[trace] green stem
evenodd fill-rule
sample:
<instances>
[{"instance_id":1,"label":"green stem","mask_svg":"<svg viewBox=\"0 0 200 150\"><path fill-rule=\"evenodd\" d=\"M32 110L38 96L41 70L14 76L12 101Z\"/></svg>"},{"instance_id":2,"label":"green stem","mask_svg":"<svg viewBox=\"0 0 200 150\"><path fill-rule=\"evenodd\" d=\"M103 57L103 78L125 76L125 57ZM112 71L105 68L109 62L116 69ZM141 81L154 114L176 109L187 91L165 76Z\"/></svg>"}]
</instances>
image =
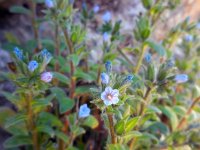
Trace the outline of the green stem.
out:
<instances>
[{"instance_id":1,"label":"green stem","mask_svg":"<svg viewBox=\"0 0 200 150\"><path fill-rule=\"evenodd\" d=\"M142 63L145 53L147 46L148 45L144 44L143 43L142 48L141 54L138 60L138 62L135 68L134 73L137 74L138 73L140 68L142 64Z\"/></svg>"},{"instance_id":2,"label":"green stem","mask_svg":"<svg viewBox=\"0 0 200 150\"><path fill-rule=\"evenodd\" d=\"M36 129L36 127L34 121L34 117L32 108L31 104L32 98L32 93L29 93L27 96L27 109L28 113L27 111L28 115L28 126L30 133L31 131L32 137L32 138L34 150L40 150L40 146L38 140L38 135Z\"/></svg>"},{"instance_id":3,"label":"green stem","mask_svg":"<svg viewBox=\"0 0 200 150\"><path fill-rule=\"evenodd\" d=\"M39 35L38 28L37 19L36 8L36 4L34 0L31 0L30 3L30 7L32 12L31 16L31 20L34 34L34 38L36 39L37 45L36 49L34 51L36 54L39 50L39 49L43 48L42 47L40 43Z\"/></svg>"},{"instance_id":4,"label":"green stem","mask_svg":"<svg viewBox=\"0 0 200 150\"><path fill-rule=\"evenodd\" d=\"M192 105L191 105L186 113L186 114L180 121L177 127L177 130L183 129L182 128L186 121L187 115L188 117L191 113L194 107L200 100L200 96L195 99L193 101Z\"/></svg>"},{"instance_id":5,"label":"green stem","mask_svg":"<svg viewBox=\"0 0 200 150\"><path fill-rule=\"evenodd\" d=\"M109 126L111 138L112 145L113 144L117 143L116 142L116 138L115 134L114 127L113 115L109 113L107 113L107 115L109 122Z\"/></svg>"},{"instance_id":6,"label":"green stem","mask_svg":"<svg viewBox=\"0 0 200 150\"><path fill-rule=\"evenodd\" d=\"M138 126L139 127L141 123L141 119L143 118L145 114L145 112L146 108L145 110L145 105L143 102L141 105L140 111L138 116L140 116L140 120L139 118L138 123L136 127L135 126L135 130L138 130ZM151 92L153 89L153 88L148 87L145 94L144 98L143 98L147 105L148 105L149 101L149 97ZM133 138L131 141L129 149L130 148L132 150L134 146L136 141L137 141L137 138Z\"/></svg>"}]
</instances>

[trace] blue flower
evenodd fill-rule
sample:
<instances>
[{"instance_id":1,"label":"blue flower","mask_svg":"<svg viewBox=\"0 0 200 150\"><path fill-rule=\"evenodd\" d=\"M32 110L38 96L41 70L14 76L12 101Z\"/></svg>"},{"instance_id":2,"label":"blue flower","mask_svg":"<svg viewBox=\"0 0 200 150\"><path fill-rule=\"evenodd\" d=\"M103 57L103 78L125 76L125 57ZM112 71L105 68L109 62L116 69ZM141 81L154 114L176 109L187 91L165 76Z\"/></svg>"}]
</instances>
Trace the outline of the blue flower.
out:
<instances>
[{"instance_id":1,"label":"blue flower","mask_svg":"<svg viewBox=\"0 0 200 150\"><path fill-rule=\"evenodd\" d=\"M43 49L40 53L40 54L44 60L45 64L47 64L51 61L52 57L51 53L46 49Z\"/></svg>"},{"instance_id":2,"label":"blue flower","mask_svg":"<svg viewBox=\"0 0 200 150\"><path fill-rule=\"evenodd\" d=\"M89 116L90 114L90 110L91 112L90 108L88 108L87 104L84 104L80 106L79 113L79 118L83 118Z\"/></svg>"},{"instance_id":3,"label":"blue flower","mask_svg":"<svg viewBox=\"0 0 200 150\"><path fill-rule=\"evenodd\" d=\"M110 38L110 35L106 32L104 32L103 35L103 40L104 42L108 42Z\"/></svg>"},{"instance_id":4,"label":"blue flower","mask_svg":"<svg viewBox=\"0 0 200 150\"><path fill-rule=\"evenodd\" d=\"M82 4L82 8L86 10L87 10L87 5L84 1Z\"/></svg>"},{"instance_id":5,"label":"blue flower","mask_svg":"<svg viewBox=\"0 0 200 150\"><path fill-rule=\"evenodd\" d=\"M150 53L147 53L144 58L147 63L150 63L152 59L152 57Z\"/></svg>"},{"instance_id":6,"label":"blue flower","mask_svg":"<svg viewBox=\"0 0 200 150\"><path fill-rule=\"evenodd\" d=\"M33 60L29 62L28 67L29 71L33 72L34 70L38 68L38 62L34 60Z\"/></svg>"},{"instance_id":7,"label":"blue flower","mask_svg":"<svg viewBox=\"0 0 200 150\"><path fill-rule=\"evenodd\" d=\"M199 29L200 29L200 22L196 24L196 28Z\"/></svg>"},{"instance_id":8,"label":"blue flower","mask_svg":"<svg viewBox=\"0 0 200 150\"><path fill-rule=\"evenodd\" d=\"M119 93L120 92L116 89L112 89L111 87L106 87L104 92L101 93L101 98L106 106L112 105L113 104L117 104L119 101L119 97L118 99Z\"/></svg>"},{"instance_id":9,"label":"blue flower","mask_svg":"<svg viewBox=\"0 0 200 150\"><path fill-rule=\"evenodd\" d=\"M107 11L103 14L102 18L104 22L109 22L110 21L112 16L110 12L108 11Z\"/></svg>"},{"instance_id":10,"label":"blue flower","mask_svg":"<svg viewBox=\"0 0 200 150\"><path fill-rule=\"evenodd\" d=\"M45 4L47 8L53 8L54 6L54 1L52 0L45 0Z\"/></svg>"},{"instance_id":11,"label":"blue flower","mask_svg":"<svg viewBox=\"0 0 200 150\"><path fill-rule=\"evenodd\" d=\"M102 84L108 84L109 82L109 76L105 73L101 73L101 80Z\"/></svg>"},{"instance_id":12,"label":"blue flower","mask_svg":"<svg viewBox=\"0 0 200 150\"><path fill-rule=\"evenodd\" d=\"M23 52L17 47L15 47L13 53L14 51L15 56L20 60L24 59L23 58Z\"/></svg>"},{"instance_id":13,"label":"blue flower","mask_svg":"<svg viewBox=\"0 0 200 150\"><path fill-rule=\"evenodd\" d=\"M108 74L112 71L112 65L111 61L106 61L105 65L106 71Z\"/></svg>"},{"instance_id":14,"label":"blue flower","mask_svg":"<svg viewBox=\"0 0 200 150\"><path fill-rule=\"evenodd\" d=\"M184 38L186 42L190 42L193 41L193 36L191 35L186 35Z\"/></svg>"},{"instance_id":15,"label":"blue flower","mask_svg":"<svg viewBox=\"0 0 200 150\"><path fill-rule=\"evenodd\" d=\"M99 5L95 5L93 8L93 12L96 13L98 13L100 9Z\"/></svg>"},{"instance_id":16,"label":"blue flower","mask_svg":"<svg viewBox=\"0 0 200 150\"><path fill-rule=\"evenodd\" d=\"M188 81L188 75L184 74L178 74L180 75L176 75L175 78L176 83L183 83Z\"/></svg>"},{"instance_id":17,"label":"blue flower","mask_svg":"<svg viewBox=\"0 0 200 150\"><path fill-rule=\"evenodd\" d=\"M124 85L132 82L134 76L132 75L127 75L125 79L123 80L122 85Z\"/></svg>"}]
</instances>

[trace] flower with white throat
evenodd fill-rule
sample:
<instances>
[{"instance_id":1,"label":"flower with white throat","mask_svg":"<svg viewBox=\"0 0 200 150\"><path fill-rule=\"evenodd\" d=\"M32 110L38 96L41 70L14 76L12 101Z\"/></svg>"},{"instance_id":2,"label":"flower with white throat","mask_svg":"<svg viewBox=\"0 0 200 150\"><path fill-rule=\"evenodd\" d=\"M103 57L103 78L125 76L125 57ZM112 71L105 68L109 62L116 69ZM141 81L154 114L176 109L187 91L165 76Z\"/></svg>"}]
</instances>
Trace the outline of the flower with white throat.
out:
<instances>
[{"instance_id":1,"label":"flower with white throat","mask_svg":"<svg viewBox=\"0 0 200 150\"><path fill-rule=\"evenodd\" d=\"M106 106L112 105L113 104L117 104L119 101L119 97L118 99L119 93L120 92L116 89L112 89L111 87L106 87L104 92L101 93L101 98Z\"/></svg>"}]
</instances>

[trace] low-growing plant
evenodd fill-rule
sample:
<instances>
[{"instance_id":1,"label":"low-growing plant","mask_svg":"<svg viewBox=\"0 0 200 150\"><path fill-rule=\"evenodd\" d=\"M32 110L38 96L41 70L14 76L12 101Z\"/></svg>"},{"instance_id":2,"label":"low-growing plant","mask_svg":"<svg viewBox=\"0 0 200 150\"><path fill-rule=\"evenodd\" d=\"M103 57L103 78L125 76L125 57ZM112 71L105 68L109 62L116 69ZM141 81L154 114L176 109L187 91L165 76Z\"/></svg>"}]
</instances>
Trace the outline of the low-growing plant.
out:
<instances>
[{"instance_id":1,"label":"low-growing plant","mask_svg":"<svg viewBox=\"0 0 200 150\"><path fill-rule=\"evenodd\" d=\"M13 62L8 62L9 73L1 72L1 78L12 80L16 90L12 93L1 90L1 94L14 105L14 109L1 106L0 126L13 135L5 141L4 146L7 149L21 148L38 150L43 149L95 149L95 148L112 150L119 149L182 149L199 149L200 109L199 104L200 98L199 77L199 23L192 22L187 18L172 28L160 42L153 38L159 21L165 10L173 10L181 2L177 0L168 0L164 2L160 1L146 0L141 1L146 11L137 16L136 22L131 37L132 42L128 43L129 38L120 31L123 26L123 21L113 22L111 11L105 11L101 18L103 23L98 28L97 32L102 36L101 47L103 56L97 55L99 61L95 64L90 55L92 47L88 45L87 30L101 8L96 4L92 9L84 2L79 10L74 7L74 0L51 0L39 1L31 0L29 9L22 6L14 6L9 9L14 13L21 13L31 16L34 35L34 39L21 46L14 36L8 36L8 43L3 45L3 49L10 49ZM39 26L42 21L48 22L53 32L53 37L40 38L39 33ZM36 7L38 3L44 3L46 7L42 12L44 16L40 19L36 14ZM176 50L182 55L176 55Z\"/></svg>"}]
</instances>

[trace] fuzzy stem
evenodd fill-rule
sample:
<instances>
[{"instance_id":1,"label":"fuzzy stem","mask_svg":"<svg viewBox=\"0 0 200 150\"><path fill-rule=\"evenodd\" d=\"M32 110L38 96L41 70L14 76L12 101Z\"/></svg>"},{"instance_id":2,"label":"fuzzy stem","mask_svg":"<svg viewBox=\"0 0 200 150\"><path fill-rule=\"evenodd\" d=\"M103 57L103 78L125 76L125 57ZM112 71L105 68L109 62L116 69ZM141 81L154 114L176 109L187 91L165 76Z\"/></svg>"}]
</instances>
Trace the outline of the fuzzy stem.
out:
<instances>
[{"instance_id":1,"label":"fuzzy stem","mask_svg":"<svg viewBox=\"0 0 200 150\"><path fill-rule=\"evenodd\" d=\"M140 67L141 67L144 56L147 46L147 45L143 44L142 47L142 49L141 54L138 60L138 62L135 68L134 72L136 75L139 71Z\"/></svg>"},{"instance_id":2,"label":"fuzzy stem","mask_svg":"<svg viewBox=\"0 0 200 150\"><path fill-rule=\"evenodd\" d=\"M116 143L116 139L115 135L114 126L113 115L109 113L107 113L107 115L109 122L109 127L111 136L111 140L112 144L115 144Z\"/></svg>"},{"instance_id":3,"label":"fuzzy stem","mask_svg":"<svg viewBox=\"0 0 200 150\"><path fill-rule=\"evenodd\" d=\"M35 37L37 44L37 46L34 51L36 54L39 50L40 49L42 48L39 37L38 26L37 21L36 6L36 2L35 4L34 0L31 0L30 3L31 12L32 12L31 16L31 20L34 34L34 39Z\"/></svg>"},{"instance_id":4,"label":"fuzzy stem","mask_svg":"<svg viewBox=\"0 0 200 150\"><path fill-rule=\"evenodd\" d=\"M142 102L139 114L140 118L138 121L138 124L135 128L135 130L138 130L139 125L140 127L141 120L143 117L145 113L145 104L143 103ZM153 88L148 87L146 92L144 98L143 98L146 103L148 104L149 102L149 97L151 92ZM133 138L131 141L129 149L130 148L132 150L134 146L136 141L137 141L137 138Z\"/></svg>"},{"instance_id":5,"label":"fuzzy stem","mask_svg":"<svg viewBox=\"0 0 200 150\"><path fill-rule=\"evenodd\" d=\"M31 104L32 98L32 93L29 93L27 96L27 109L28 113L27 111L28 115L28 126L30 133L31 131L32 137L32 138L34 150L40 150L40 146L38 140L38 136L34 122L34 117L32 108Z\"/></svg>"},{"instance_id":6,"label":"fuzzy stem","mask_svg":"<svg viewBox=\"0 0 200 150\"><path fill-rule=\"evenodd\" d=\"M117 50L124 58L131 66L134 65L132 61L125 55L127 54L124 54L124 53L119 46L118 48L117 46Z\"/></svg>"},{"instance_id":7,"label":"fuzzy stem","mask_svg":"<svg viewBox=\"0 0 200 150\"><path fill-rule=\"evenodd\" d=\"M180 121L177 127L177 130L183 129L182 128L186 121L187 115L188 117L191 113L194 107L200 100L200 96L195 99L193 101L192 105L191 105L186 113L186 114Z\"/></svg>"}]
</instances>

